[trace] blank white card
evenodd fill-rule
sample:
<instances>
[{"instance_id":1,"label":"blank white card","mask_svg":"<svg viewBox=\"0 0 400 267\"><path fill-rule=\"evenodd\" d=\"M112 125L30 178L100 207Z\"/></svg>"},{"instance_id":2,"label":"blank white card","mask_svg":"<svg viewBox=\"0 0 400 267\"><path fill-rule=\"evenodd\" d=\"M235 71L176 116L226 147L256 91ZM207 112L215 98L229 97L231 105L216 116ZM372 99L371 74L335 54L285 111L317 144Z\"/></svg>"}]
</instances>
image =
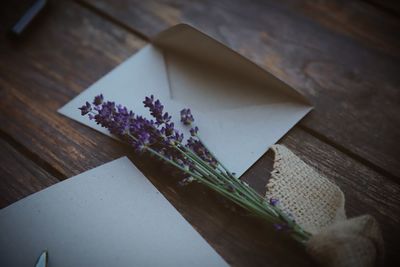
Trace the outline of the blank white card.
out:
<instances>
[{"instance_id":1,"label":"blank white card","mask_svg":"<svg viewBox=\"0 0 400 267\"><path fill-rule=\"evenodd\" d=\"M49 267L77 266L227 266L227 264L147 179L127 158L123 157L59 183L0 210L0 266L22 266L33 267L41 252L47 248L49 254Z\"/></svg>"}]
</instances>

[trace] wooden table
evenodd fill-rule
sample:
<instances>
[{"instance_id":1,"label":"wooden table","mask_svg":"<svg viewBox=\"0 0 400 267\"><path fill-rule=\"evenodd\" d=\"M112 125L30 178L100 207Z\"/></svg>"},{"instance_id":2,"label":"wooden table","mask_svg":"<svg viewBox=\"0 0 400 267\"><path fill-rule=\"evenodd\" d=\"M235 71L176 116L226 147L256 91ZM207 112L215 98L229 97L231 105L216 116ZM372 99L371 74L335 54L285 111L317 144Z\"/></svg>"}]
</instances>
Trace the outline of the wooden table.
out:
<instances>
[{"instance_id":1,"label":"wooden table","mask_svg":"<svg viewBox=\"0 0 400 267\"><path fill-rule=\"evenodd\" d=\"M128 155L159 189L215 249L233 266L308 266L311 262L302 249L244 213L228 210L220 199L201 187L178 188L176 179L160 171L154 171L150 163L113 140L58 114L56 110L147 43L151 36L178 22L190 23L262 66L282 80L304 93L312 102L316 109L279 141L342 188L346 196L346 206L349 217L370 213L379 221L384 235L388 265L400 266L400 184L400 72L400 31L399 10L392 1L386 4L379 1L293 1L289 0L273 1L194 1L174 0L162 1L94 0L54 1L22 39L16 41L5 38L3 24L0 48L0 206L4 207L24 197L65 179L124 155ZM269 151L243 177L262 193L271 168L272 157Z\"/></svg>"}]
</instances>

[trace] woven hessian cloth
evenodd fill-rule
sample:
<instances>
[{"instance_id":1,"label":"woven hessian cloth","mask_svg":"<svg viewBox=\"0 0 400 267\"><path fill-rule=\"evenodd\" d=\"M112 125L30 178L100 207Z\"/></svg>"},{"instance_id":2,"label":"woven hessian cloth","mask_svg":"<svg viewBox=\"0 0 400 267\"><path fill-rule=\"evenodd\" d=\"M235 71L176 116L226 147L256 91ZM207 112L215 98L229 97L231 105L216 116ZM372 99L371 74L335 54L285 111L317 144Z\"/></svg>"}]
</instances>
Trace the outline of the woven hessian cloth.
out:
<instances>
[{"instance_id":1,"label":"woven hessian cloth","mask_svg":"<svg viewBox=\"0 0 400 267\"><path fill-rule=\"evenodd\" d=\"M271 148L275 154L274 166L267 187L266 198L278 199L280 207L294 218L297 223L313 235L307 244L307 252L312 256L314 260L322 266L353 267L360 267L375 266L383 264L383 241L379 227L375 219L369 215L365 215L347 220L344 206L345 200L344 195L340 188L305 163L288 149L281 145L275 145Z\"/></svg>"}]
</instances>

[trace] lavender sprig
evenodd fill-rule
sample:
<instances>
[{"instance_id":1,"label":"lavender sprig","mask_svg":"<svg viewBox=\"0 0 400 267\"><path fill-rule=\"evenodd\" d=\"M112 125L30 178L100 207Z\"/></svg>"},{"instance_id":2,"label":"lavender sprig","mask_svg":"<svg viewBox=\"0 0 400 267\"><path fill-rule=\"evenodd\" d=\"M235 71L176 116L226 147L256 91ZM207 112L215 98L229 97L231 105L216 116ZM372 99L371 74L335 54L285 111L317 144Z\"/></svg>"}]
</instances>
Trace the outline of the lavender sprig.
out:
<instances>
[{"instance_id":1,"label":"lavender sprig","mask_svg":"<svg viewBox=\"0 0 400 267\"><path fill-rule=\"evenodd\" d=\"M87 115L92 120L103 127L107 128L111 133L132 146L139 153L146 152L175 167L186 176L180 183L184 185L194 181L201 183L229 199L250 212L272 223L275 229L289 233L293 238L303 244L312 236L305 231L289 216L280 209L276 199L271 199L267 201L253 189L239 179L224 166L217 159L199 138L199 128L192 125L194 118L190 109L182 109L181 114L181 121L184 125L191 126L189 139L183 144L184 135L177 130L168 113L164 111L164 107L159 100L155 100L153 95L146 97L142 104L148 109L153 119L149 119L135 114L127 108L109 101L104 101L103 95L97 95L92 103L86 102L80 109L83 116Z\"/></svg>"}]
</instances>

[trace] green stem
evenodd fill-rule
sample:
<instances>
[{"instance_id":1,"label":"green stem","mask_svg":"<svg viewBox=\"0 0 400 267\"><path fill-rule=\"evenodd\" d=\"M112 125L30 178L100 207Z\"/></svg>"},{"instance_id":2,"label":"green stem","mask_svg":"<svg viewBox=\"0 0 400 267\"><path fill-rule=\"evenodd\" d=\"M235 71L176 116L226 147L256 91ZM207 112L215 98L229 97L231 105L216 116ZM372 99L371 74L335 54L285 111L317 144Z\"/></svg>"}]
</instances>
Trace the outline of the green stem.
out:
<instances>
[{"instance_id":1,"label":"green stem","mask_svg":"<svg viewBox=\"0 0 400 267\"><path fill-rule=\"evenodd\" d=\"M248 191L248 186L246 189L245 186L247 185L242 184L242 182L237 179L232 177L226 176L209 166L209 164L202 159L196 154L191 150L188 148L176 146L176 147L181 153L195 162L203 166L208 170L210 174L228 183L233 185L234 184L236 185L235 189L240 191L242 192L244 196L252 198L255 202L262 202L260 199L259 195L254 191L253 192L255 193ZM246 195L242 190L242 189L247 190L250 195Z\"/></svg>"},{"instance_id":2,"label":"green stem","mask_svg":"<svg viewBox=\"0 0 400 267\"><path fill-rule=\"evenodd\" d=\"M188 154L177 146L173 146L184 155L194 161L194 163L198 163L197 167L197 171L201 170L202 174L195 173L185 168L156 151L150 147L145 146L145 150L174 166L185 173L190 175L196 180L204 185L226 197L243 208L253 213L254 213L272 223L281 223L283 221L289 224L289 225L293 231L292 236L293 238L303 244L309 239L310 234L306 232L298 225L288 218L284 212L275 207L268 207L270 206L260 201L261 197L251 188L245 185L238 179L232 176L228 177L218 172L212 168L192 151L185 149L190 152ZM219 184L216 185L212 182L219 182L218 178L228 182L233 182L240 187L237 187L238 191L231 192L226 189L223 185ZM137 140L134 136L128 134L133 140ZM258 195L258 197L254 197L254 193ZM211 181L206 179L212 177ZM236 194L240 191L241 195Z\"/></svg>"},{"instance_id":3,"label":"green stem","mask_svg":"<svg viewBox=\"0 0 400 267\"><path fill-rule=\"evenodd\" d=\"M227 180L225 175L222 175L222 178L226 181L233 182L237 185L239 185L240 189L244 189L246 192L252 196L251 200L255 201L255 203L258 207L257 206L257 211L260 207L262 211L262 215L265 215L265 208L269 212L273 214L273 216L279 217L288 223L289 227L293 229L294 233L297 237L296 239L299 239L299 235L302 241L309 238L310 234L306 232L300 227L280 209L274 206L270 206L264 203L263 206L264 199L259 196L258 193L238 179L237 179L231 175L229 178L233 178L228 180ZM210 167L207 163L191 150L184 147L183 148L189 153L185 153L181 148L177 147L177 149L187 157L202 165L206 166L207 170L211 172L215 176L221 177L218 172ZM243 196L250 197L247 195L242 192ZM219 164L223 166L220 162L216 159ZM229 175L229 170L225 172ZM249 206L244 208L249 209ZM271 218L268 213L269 217Z\"/></svg>"},{"instance_id":4,"label":"green stem","mask_svg":"<svg viewBox=\"0 0 400 267\"><path fill-rule=\"evenodd\" d=\"M218 163L218 165L222 167L229 178L234 178L230 180L233 181L234 181L236 185L242 188L246 191L251 195L252 195L255 200L255 201L259 201L262 202L263 198L262 200L257 192L256 192L251 188L243 183L240 179L238 179L223 165L221 161L219 161L217 157L211 152L205 144L200 138L198 135L197 137L201 143L204 147ZM199 156L189 149L187 149L188 151L196 157L200 159L200 161L203 161ZM209 165L206 162L207 166Z\"/></svg>"},{"instance_id":5,"label":"green stem","mask_svg":"<svg viewBox=\"0 0 400 267\"><path fill-rule=\"evenodd\" d=\"M202 165L211 173L219 177L225 181L231 184L231 183L235 185L235 189L241 192L243 196L247 197L250 201L254 201L256 205L257 205L263 208L267 208L274 216L278 216L278 213L271 207L267 206L263 204L264 200L258 193L248 186L246 185L240 180L232 176L226 176L218 172L214 169L209 166L209 164L202 159L190 149L183 146L175 146L181 153ZM220 162L216 159L218 163Z\"/></svg>"},{"instance_id":6,"label":"green stem","mask_svg":"<svg viewBox=\"0 0 400 267\"><path fill-rule=\"evenodd\" d=\"M206 150L210 153L213 158L217 160L218 163L229 176L236 178L222 163L222 162L217 159L217 158L201 139L199 135L197 135L197 137L200 142Z\"/></svg>"},{"instance_id":7,"label":"green stem","mask_svg":"<svg viewBox=\"0 0 400 267\"><path fill-rule=\"evenodd\" d=\"M249 209L249 207L261 215L267 215L270 219L274 220L278 219L273 217L268 214L263 213L259 208L241 198L240 197L233 194L223 188L221 188L213 184L209 181L205 179L201 176L192 172L189 170L184 168L178 164L162 155L160 153L149 147L144 148L152 154L155 155L176 167L182 171L192 176L193 178L206 185L215 191L216 191L224 195L232 200L241 206L246 209Z\"/></svg>"}]
</instances>

